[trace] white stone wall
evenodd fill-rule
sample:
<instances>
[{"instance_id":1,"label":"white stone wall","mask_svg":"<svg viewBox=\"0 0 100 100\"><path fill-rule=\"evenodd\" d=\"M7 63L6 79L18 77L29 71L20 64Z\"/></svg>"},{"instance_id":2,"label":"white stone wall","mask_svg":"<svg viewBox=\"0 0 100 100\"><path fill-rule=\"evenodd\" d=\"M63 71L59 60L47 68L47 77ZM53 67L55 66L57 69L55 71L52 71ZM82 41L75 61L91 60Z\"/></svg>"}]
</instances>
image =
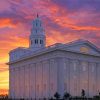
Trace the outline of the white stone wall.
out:
<instances>
[{"instance_id":1,"label":"white stone wall","mask_svg":"<svg viewBox=\"0 0 100 100\"><path fill-rule=\"evenodd\" d=\"M99 89L100 91L100 79L99 74L100 76L99 72L100 70L99 66L100 68L99 64L95 63L96 62L81 61L74 59L68 59L64 58L64 68L63 66L64 70L64 91L66 91L70 93L70 94L75 96L80 95L81 95L81 90L84 89L86 93L86 96L90 96L90 97L97 94L98 92ZM62 69L62 66L61 67Z\"/></svg>"},{"instance_id":2,"label":"white stone wall","mask_svg":"<svg viewBox=\"0 0 100 100\"><path fill-rule=\"evenodd\" d=\"M96 63L89 63L89 96L96 95L97 91L96 89L97 87L97 73L96 75L97 71L96 73L97 69Z\"/></svg>"},{"instance_id":3,"label":"white stone wall","mask_svg":"<svg viewBox=\"0 0 100 100\"><path fill-rule=\"evenodd\" d=\"M55 53L54 57L50 56L50 55L46 57L45 54L43 57L32 59L14 64L10 66L10 97L15 98L42 98L47 97L45 98L51 97L53 96L55 92L59 92L63 97L63 93L66 91L72 95L76 96L77 95L81 95L81 91L83 88L86 92L87 97L88 96L92 96L98 93L98 90L100 90L100 64L97 60L97 63L96 60L88 60L87 58L83 59L70 55L71 56L63 55L63 53L60 57L59 54L57 58ZM49 58L50 57L52 58Z\"/></svg>"},{"instance_id":4,"label":"white stone wall","mask_svg":"<svg viewBox=\"0 0 100 100\"><path fill-rule=\"evenodd\" d=\"M100 63L98 63L97 66L97 93L99 91L100 93Z\"/></svg>"}]
</instances>

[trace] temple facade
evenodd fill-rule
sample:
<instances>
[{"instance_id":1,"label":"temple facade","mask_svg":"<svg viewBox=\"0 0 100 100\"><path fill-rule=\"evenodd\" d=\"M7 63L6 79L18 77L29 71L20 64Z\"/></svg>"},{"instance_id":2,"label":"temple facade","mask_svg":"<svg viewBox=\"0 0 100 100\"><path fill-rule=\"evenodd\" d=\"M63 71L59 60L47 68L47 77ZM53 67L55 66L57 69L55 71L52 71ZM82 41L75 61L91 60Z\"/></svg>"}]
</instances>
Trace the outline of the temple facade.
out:
<instances>
[{"instance_id":1,"label":"temple facade","mask_svg":"<svg viewBox=\"0 0 100 100\"><path fill-rule=\"evenodd\" d=\"M64 44L60 43L57 43L53 45L46 47L46 38L44 29L40 18L38 16L33 22L33 26L32 28L30 37L29 42L30 43L29 48L27 48L19 47L9 52L10 58L8 65L9 63L9 96L12 98L25 98L32 99L37 98L35 99L42 98L48 98L53 97L54 93L57 92L62 96L63 96L64 92L68 92L69 93L73 96L81 96L81 92L83 88L84 89L86 94L86 96L91 97L99 93L97 92L100 91L100 49L90 42L86 40L81 40L81 39Z\"/></svg>"}]
</instances>

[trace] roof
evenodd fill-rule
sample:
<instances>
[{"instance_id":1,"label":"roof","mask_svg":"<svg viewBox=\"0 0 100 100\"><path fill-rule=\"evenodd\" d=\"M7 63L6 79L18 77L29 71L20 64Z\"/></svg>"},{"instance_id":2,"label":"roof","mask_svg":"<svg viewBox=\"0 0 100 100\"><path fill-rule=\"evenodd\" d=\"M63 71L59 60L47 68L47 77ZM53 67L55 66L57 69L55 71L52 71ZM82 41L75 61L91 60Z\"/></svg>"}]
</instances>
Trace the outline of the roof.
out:
<instances>
[{"instance_id":1,"label":"roof","mask_svg":"<svg viewBox=\"0 0 100 100\"><path fill-rule=\"evenodd\" d=\"M64 51L78 53L82 54L95 56L100 57L100 48L96 47L95 45L90 42L86 40L78 39L80 40L76 40L65 44L57 43L53 45L49 46L45 48L40 49L36 51L33 51L32 53L32 51L26 55L21 57L21 58L18 59L14 61L10 61L8 64L20 61L20 60L24 60L35 56L39 56L39 55L51 52L52 51L59 50L63 51L62 50ZM82 52L79 50L78 49L82 46L80 45L88 47L91 51L91 53L83 52Z\"/></svg>"}]
</instances>

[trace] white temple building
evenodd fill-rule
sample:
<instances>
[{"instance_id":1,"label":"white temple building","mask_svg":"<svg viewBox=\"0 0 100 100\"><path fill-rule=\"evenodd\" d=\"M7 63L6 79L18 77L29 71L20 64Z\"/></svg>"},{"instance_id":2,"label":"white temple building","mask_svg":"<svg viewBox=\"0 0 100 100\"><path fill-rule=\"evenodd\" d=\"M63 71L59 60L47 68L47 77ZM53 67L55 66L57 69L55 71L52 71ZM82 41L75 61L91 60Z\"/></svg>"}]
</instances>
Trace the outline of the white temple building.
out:
<instances>
[{"instance_id":1,"label":"white temple building","mask_svg":"<svg viewBox=\"0 0 100 100\"><path fill-rule=\"evenodd\" d=\"M72 95L73 96L80 96L81 94L81 90L84 89L86 93L87 94L85 95L90 97L95 95L99 93L97 92L100 91L100 49L93 44L86 40L79 40L73 41L69 43L64 44L60 43L57 43L53 45L46 47L46 38L44 29L41 21L39 17L37 17L33 22L33 26L31 32L30 38L29 40L30 44L28 48L19 47L9 52L10 57L9 66L9 96L12 98L25 98L32 99L37 98L35 99L42 98L49 98L53 96L55 92L58 92L62 97L65 91L66 91Z\"/></svg>"}]
</instances>

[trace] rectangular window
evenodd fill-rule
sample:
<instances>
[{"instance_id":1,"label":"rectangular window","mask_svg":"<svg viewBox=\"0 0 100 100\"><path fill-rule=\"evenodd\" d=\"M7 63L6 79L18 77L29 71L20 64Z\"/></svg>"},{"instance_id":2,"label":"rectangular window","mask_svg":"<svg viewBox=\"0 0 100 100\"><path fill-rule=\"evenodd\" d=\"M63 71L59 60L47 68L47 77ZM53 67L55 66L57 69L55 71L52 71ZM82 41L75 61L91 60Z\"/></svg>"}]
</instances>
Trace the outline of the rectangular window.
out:
<instances>
[{"instance_id":1,"label":"rectangular window","mask_svg":"<svg viewBox=\"0 0 100 100\"><path fill-rule=\"evenodd\" d=\"M76 62L73 62L73 65L74 69L73 67L74 71L76 71L76 66L77 66Z\"/></svg>"},{"instance_id":2,"label":"rectangular window","mask_svg":"<svg viewBox=\"0 0 100 100\"><path fill-rule=\"evenodd\" d=\"M42 44L42 40L40 40L40 44Z\"/></svg>"},{"instance_id":3,"label":"rectangular window","mask_svg":"<svg viewBox=\"0 0 100 100\"><path fill-rule=\"evenodd\" d=\"M88 67L88 63L86 62L82 62L82 70L85 71L86 71L87 67Z\"/></svg>"},{"instance_id":4,"label":"rectangular window","mask_svg":"<svg viewBox=\"0 0 100 100\"><path fill-rule=\"evenodd\" d=\"M92 65L92 72L94 72L94 65Z\"/></svg>"},{"instance_id":5,"label":"rectangular window","mask_svg":"<svg viewBox=\"0 0 100 100\"><path fill-rule=\"evenodd\" d=\"M35 44L38 44L38 39L35 39Z\"/></svg>"}]
</instances>

